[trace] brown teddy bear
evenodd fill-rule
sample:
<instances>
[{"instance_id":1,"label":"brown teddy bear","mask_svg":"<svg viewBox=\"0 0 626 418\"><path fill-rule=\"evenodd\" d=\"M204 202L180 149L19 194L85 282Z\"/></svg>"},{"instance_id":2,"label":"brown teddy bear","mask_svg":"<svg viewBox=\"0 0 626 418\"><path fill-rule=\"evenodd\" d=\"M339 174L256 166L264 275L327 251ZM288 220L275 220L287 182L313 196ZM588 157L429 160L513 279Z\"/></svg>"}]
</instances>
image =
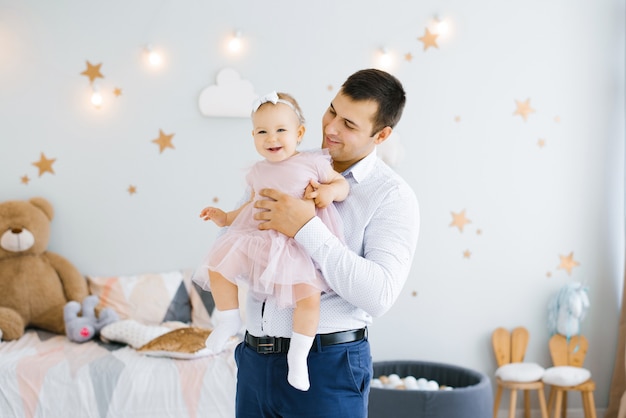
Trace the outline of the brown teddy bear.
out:
<instances>
[{"instance_id":1,"label":"brown teddy bear","mask_svg":"<svg viewBox=\"0 0 626 418\"><path fill-rule=\"evenodd\" d=\"M89 294L86 280L68 260L57 254L46 251L50 234L50 225L54 212L51 203L39 196L26 201L17 200L0 202L0 333L2 339L7 341L18 339L23 335L26 327L30 326L60 334L65 334L64 317L64 306L70 301L82 302Z\"/></svg>"}]
</instances>

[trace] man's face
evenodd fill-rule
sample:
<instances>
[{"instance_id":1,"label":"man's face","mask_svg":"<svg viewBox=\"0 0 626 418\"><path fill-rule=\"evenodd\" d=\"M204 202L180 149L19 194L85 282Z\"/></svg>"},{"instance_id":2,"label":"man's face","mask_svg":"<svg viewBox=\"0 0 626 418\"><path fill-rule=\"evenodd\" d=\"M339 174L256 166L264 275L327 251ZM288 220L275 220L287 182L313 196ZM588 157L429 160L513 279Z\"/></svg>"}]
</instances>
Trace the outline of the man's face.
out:
<instances>
[{"instance_id":1,"label":"man's face","mask_svg":"<svg viewBox=\"0 0 626 418\"><path fill-rule=\"evenodd\" d=\"M322 121L322 127L323 135L322 148L327 148L333 160L335 170L341 172L368 155L379 141L377 133L372 136L373 124L373 119L377 111L378 105L373 101L355 101L339 92L333 100L324 115Z\"/></svg>"}]
</instances>

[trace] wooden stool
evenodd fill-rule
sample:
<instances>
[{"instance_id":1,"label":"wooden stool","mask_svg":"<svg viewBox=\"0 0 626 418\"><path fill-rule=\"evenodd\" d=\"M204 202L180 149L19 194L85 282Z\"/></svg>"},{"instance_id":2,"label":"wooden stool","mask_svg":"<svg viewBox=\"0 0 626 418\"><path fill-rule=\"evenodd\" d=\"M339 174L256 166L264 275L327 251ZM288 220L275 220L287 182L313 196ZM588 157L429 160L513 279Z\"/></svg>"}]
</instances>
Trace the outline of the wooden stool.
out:
<instances>
[{"instance_id":1,"label":"wooden stool","mask_svg":"<svg viewBox=\"0 0 626 418\"><path fill-rule=\"evenodd\" d=\"M591 378L590 371L582 367L588 348L588 342L586 338L580 335L572 337L568 340L564 335L556 334L549 340L549 347L554 367L547 369L542 380L551 386L549 398L549 410L555 413L551 416L566 418L567 414L567 392L572 391L579 391L581 394L585 418L596 418L596 413L594 397L595 383Z\"/></svg>"},{"instance_id":2,"label":"wooden stool","mask_svg":"<svg viewBox=\"0 0 626 418\"><path fill-rule=\"evenodd\" d=\"M494 404L493 417L497 418L501 398L504 389L510 390L509 418L515 418L517 391L521 390L524 394L524 418L530 418L530 390L537 390L542 418L548 418L548 415L544 392L544 384L542 380L544 368L535 363L527 363L523 361L529 338L529 333L525 327L517 327L511 332L499 326L492 334L492 344L498 367L495 373L497 385L497 390Z\"/></svg>"}]
</instances>

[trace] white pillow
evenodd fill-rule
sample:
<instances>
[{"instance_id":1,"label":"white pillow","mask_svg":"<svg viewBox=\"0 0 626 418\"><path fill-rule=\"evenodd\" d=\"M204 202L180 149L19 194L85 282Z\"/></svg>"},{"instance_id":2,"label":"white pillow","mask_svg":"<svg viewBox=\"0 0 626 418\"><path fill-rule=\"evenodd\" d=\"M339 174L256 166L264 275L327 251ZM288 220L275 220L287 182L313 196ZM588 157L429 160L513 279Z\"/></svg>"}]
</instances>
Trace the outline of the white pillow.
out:
<instances>
[{"instance_id":1,"label":"white pillow","mask_svg":"<svg viewBox=\"0 0 626 418\"><path fill-rule=\"evenodd\" d=\"M497 377L504 381L517 382L534 382L542 379L545 369L536 363L523 362L519 363L512 363L502 366L496 370L495 375Z\"/></svg>"},{"instance_id":2,"label":"white pillow","mask_svg":"<svg viewBox=\"0 0 626 418\"><path fill-rule=\"evenodd\" d=\"M101 329L100 334L102 340L107 341L113 341L126 344L136 349L156 338L171 331L172 329L164 326L146 325L132 319L124 319L105 326Z\"/></svg>"},{"instance_id":3,"label":"white pillow","mask_svg":"<svg viewBox=\"0 0 626 418\"><path fill-rule=\"evenodd\" d=\"M551 385L568 387L578 385L588 380L591 376L591 372L585 368L569 366L557 366L546 369L543 379L544 383Z\"/></svg>"}]
</instances>

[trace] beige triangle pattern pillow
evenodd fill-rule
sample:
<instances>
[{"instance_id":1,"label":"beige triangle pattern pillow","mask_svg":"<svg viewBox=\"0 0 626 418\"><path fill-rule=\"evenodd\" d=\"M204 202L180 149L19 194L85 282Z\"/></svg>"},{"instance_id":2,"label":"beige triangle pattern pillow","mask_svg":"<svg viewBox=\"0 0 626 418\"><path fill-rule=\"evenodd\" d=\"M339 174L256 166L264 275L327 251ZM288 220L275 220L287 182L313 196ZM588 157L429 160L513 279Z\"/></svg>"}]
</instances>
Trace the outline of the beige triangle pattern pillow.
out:
<instances>
[{"instance_id":1,"label":"beige triangle pattern pillow","mask_svg":"<svg viewBox=\"0 0 626 418\"><path fill-rule=\"evenodd\" d=\"M146 325L159 325L166 321L172 321L191 322L191 306L187 286L181 271L171 271L173 272L140 274L136 275L104 277L91 276L87 277L90 293L98 296L100 300L100 308L109 307L116 311L121 319L132 319Z\"/></svg>"}]
</instances>

